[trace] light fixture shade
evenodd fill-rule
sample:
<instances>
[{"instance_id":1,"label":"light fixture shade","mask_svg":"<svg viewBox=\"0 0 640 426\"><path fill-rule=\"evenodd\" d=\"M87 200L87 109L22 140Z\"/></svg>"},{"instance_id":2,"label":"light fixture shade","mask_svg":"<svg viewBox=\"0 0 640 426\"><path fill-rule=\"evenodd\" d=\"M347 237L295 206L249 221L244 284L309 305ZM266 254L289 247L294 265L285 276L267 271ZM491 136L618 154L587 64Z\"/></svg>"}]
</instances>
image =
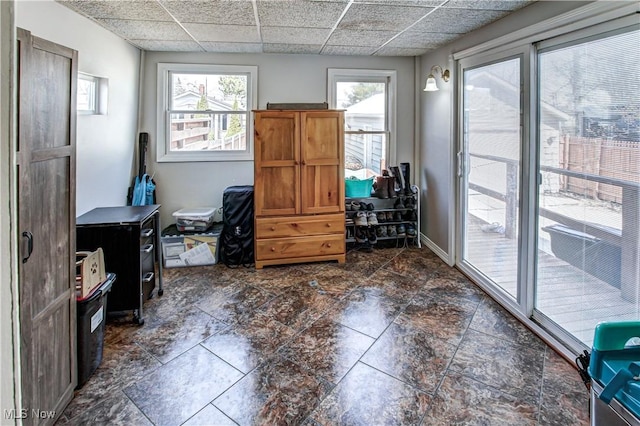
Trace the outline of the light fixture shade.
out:
<instances>
[{"instance_id":1,"label":"light fixture shade","mask_svg":"<svg viewBox=\"0 0 640 426\"><path fill-rule=\"evenodd\" d=\"M428 79L427 77L426 84L424 90L425 91L437 91L439 90L437 86L435 78L433 74L429 74Z\"/></svg>"}]
</instances>

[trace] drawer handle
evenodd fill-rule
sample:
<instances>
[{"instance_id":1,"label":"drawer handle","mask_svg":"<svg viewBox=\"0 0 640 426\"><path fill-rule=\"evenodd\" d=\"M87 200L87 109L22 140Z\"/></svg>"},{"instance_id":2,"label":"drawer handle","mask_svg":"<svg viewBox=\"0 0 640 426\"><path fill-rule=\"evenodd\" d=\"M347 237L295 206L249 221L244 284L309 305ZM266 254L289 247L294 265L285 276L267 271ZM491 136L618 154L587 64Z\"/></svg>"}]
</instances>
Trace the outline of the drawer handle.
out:
<instances>
[{"instance_id":1,"label":"drawer handle","mask_svg":"<svg viewBox=\"0 0 640 426\"><path fill-rule=\"evenodd\" d=\"M274 252L275 252L276 248L275 250L275 247L271 247L271 251Z\"/></svg>"},{"instance_id":2,"label":"drawer handle","mask_svg":"<svg viewBox=\"0 0 640 426\"><path fill-rule=\"evenodd\" d=\"M142 279L142 282L147 283L151 282L153 280L154 276L154 272L146 272Z\"/></svg>"},{"instance_id":3,"label":"drawer handle","mask_svg":"<svg viewBox=\"0 0 640 426\"><path fill-rule=\"evenodd\" d=\"M152 228L149 228L141 230L141 237L145 237L143 238L150 237L152 234L153 236L153 230Z\"/></svg>"},{"instance_id":4,"label":"drawer handle","mask_svg":"<svg viewBox=\"0 0 640 426\"><path fill-rule=\"evenodd\" d=\"M276 227L275 229L275 226L271 226L270 230L271 228L271 231L275 231Z\"/></svg>"},{"instance_id":5,"label":"drawer handle","mask_svg":"<svg viewBox=\"0 0 640 426\"><path fill-rule=\"evenodd\" d=\"M147 244L142 246L141 245L140 251L144 253L150 253L153 249L153 244Z\"/></svg>"},{"instance_id":6,"label":"drawer handle","mask_svg":"<svg viewBox=\"0 0 640 426\"><path fill-rule=\"evenodd\" d=\"M291 224L293 227L297 227L299 225L297 223L293 223Z\"/></svg>"},{"instance_id":7,"label":"drawer handle","mask_svg":"<svg viewBox=\"0 0 640 426\"><path fill-rule=\"evenodd\" d=\"M327 247L330 248L332 246L331 243L327 243Z\"/></svg>"},{"instance_id":8,"label":"drawer handle","mask_svg":"<svg viewBox=\"0 0 640 426\"><path fill-rule=\"evenodd\" d=\"M327 223L326 225L327 227L331 227L332 226L331 223Z\"/></svg>"}]
</instances>

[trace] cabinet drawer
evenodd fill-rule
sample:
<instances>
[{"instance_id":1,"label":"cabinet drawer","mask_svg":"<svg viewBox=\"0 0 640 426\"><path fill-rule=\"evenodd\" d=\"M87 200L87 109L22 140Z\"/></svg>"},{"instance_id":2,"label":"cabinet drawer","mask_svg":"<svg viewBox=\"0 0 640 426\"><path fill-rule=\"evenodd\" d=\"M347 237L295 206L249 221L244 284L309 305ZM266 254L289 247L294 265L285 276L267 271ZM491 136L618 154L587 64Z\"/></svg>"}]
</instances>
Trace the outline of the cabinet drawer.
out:
<instances>
[{"instance_id":1,"label":"cabinet drawer","mask_svg":"<svg viewBox=\"0 0 640 426\"><path fill-rule=\"evenodd\" d=\"M327 234L344 234L344 214L328 214L326 215L304 216L293 216L262 218L257 218L255 231L257 239L286 237L309 236Z\"/></svg>"},{"instance_id":2,"label":"cabinet drawer","mask_svg":"<svg viewBox=\"0 0 640 426\"><path fill-rule=\"evenodd\" d=\"M286 238L256 240L256 256L258 260L262 260L303 257L338 254L344 253L345 249L345 240L343 234L327 234L319 236L313 236Z\"/></svg>"}]
</instances>

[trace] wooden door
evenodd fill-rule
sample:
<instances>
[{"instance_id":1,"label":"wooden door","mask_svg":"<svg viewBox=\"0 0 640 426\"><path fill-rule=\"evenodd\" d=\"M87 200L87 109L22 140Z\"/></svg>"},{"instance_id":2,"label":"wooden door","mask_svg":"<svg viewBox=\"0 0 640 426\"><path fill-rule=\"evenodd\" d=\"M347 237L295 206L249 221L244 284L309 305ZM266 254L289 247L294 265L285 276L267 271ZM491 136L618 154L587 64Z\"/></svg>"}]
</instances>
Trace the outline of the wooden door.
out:
<instances>
[{"instance_id":1,"label":"wooden door","mask_svg":"<svg viewBox=\"0 0 640 426\"><path fill-rule=\"evenodd\" d=\"M302 210L303 214L326 213L344 212L344 116L342 111L307 111L301 113L301 162L302 192L301 196Z\"/></svg>"},{"instance_id":2,"label":"wooden door","mask_svg":"<svg viewBox=\"0 0 640 426\"><path fill-rule=\"evenodd\" d=\"M22 381L22 408L28 410L23 424L52 424L72 398L77 379L76 356L75 249L75 152L77 51L34 37L27 31L18 29L18 144L16 153L18 184L18 218L21 260L19 270L21 375Z\"/></svg>"},{"instance_id":3,"label":"wooden door","mask_svg":"<svg viewBox=\"0 0 640 426\"><path fill-rule=\"evenodd\" d=\"M287 215L299 214L300 210L300 200L299 196L300 184L300 162L299 113L284 111L257 111L255 115L254 127L255 131L254 145L255 143L254 207L256 216Z\"/></svg>"}]
</instances>

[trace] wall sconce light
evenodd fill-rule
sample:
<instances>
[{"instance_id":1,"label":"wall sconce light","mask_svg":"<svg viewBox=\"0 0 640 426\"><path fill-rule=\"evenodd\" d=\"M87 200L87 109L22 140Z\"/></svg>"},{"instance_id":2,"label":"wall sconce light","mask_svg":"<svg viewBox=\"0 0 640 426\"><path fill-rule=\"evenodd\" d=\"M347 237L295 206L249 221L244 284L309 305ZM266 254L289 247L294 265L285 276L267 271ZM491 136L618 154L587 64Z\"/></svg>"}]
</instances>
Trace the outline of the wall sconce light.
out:
<instances>
[{"instance_id":1,"label":"wall sconce light","mask_svg":"<svg viewBox=\"0 0 640 426\"><path fill-rule=\"evenodd\" d=\"M438 91L439 89L437 86L435 77L434 72L440 71L441 77L444 82L448 82L450 78L450 72L448 69L444 69L438 65L434 65L431 69L431 71L427 78L425 87L423 91Z\"/></svg>"}]
</instances>

